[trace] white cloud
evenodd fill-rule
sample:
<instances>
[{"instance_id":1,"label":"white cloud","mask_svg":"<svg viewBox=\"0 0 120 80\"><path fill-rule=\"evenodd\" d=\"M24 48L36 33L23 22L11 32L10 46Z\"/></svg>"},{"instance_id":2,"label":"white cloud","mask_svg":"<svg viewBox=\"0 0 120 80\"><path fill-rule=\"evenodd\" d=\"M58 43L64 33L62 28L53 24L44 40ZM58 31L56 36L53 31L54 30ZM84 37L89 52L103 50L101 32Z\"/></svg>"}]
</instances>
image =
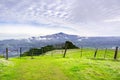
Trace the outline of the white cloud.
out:
<instances>
[{"instance_id":1,"label":"white cloud","mask_svg":"<svg viewBox=\"0 0 120 80\"><path fill-rule=\"evenodd\" d=\"M27 38L33 36L40 36L45 35L52 34L60 32L63 32L71 34L77 34L77 32L71 28L63 27L57 27L57 25L51 26L47 26L41 27L43 26L38 26L23 24L24 25L18 24L9 24L5 25L7 24L2 25L4 24L0 25L0 32L1 36L0 34L0 39L4 38L7 39L5 37L9 38L13 37L14 38Z\"/></svg>"},{"instance_id":2,"label":"white cloud","mask_svg":"<svg viewBox=\"0 0 120 80\"><path fill-rule=\"evenodd\" d=\"M75 34L78 34L84 36L103 36L108 35L115 36L120 34L118 26L120 25L119 23L120 21L120 0L108 0L110 1L104 0L90 0L92 1L86 0L0 0L0 22L6 22L4 23L9 25L0 25L0 33L17 34L21 34L19 35L25 34L33 36L38 35L42 35L51 33L64 32ZM39 25L34 25L32 24L36 23ZM17 24L18 22L18 25L14 25ZM10 24L13 23L13 25ZM13 29L14 31L14 32L12 31Z\"/></svg>"},{"instance_id":3,"label":"white cloud","mask_svg":"<svg viewBox=\"0 0 120 80\"><path fill-rule=\"evenodd\" d=\"M120 18L114 18L116 19L112 19L104 20L104 22L120 22Z\"/></svg>"}]
</instances>

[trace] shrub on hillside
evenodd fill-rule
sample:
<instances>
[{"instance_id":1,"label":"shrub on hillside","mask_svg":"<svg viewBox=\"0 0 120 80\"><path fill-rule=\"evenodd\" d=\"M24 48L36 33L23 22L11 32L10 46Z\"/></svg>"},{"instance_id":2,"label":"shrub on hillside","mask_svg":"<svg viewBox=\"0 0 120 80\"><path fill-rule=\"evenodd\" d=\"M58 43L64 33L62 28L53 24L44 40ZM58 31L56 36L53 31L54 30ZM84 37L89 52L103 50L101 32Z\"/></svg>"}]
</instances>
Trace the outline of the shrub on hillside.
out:
<instances>
[{"instance_id":1,"label":"shrub on hillside","mask_svg":"<svg viewBox=\"0 0 120 80\"><path fill-rule=\"evenodd\" d=\"M41 49L36 48L32 48L28 51L23 53L22 56L29 56L34 55L35 56L43 54L49 51L51 51L56 49L58 48L51 45L46 45L48 46L41 47ZM78 49L80 47L75 46L72 42L68 41L66 41L65 44L67 45L67 49ZM61 47L61 49L65 49L65 45L64 47ZM63 45L62 43L61 45Z\"/></svg>"},{"instance_id":2,"label":"shrub on hillside","mask_svg":"<svg viewBox=\"0 0 120 80\"><path fill-rule=\"evenodd\" d=\"M42 49L32 48L28 51L23 53L22 56L31 56L32 53L34 56L37 56L45 53L49 51L51 51L55 49L52 45L49 45L45 46L40 48Z\"/></svg>"}]
</instances>

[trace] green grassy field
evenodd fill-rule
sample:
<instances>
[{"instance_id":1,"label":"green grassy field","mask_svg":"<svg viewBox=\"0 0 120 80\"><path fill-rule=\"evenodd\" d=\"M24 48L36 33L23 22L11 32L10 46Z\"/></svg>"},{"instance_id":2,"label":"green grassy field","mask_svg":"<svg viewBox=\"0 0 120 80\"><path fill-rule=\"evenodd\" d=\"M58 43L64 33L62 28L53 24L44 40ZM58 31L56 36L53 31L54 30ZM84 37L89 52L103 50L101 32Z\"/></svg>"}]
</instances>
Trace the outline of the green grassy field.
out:
<instances>
[{"instance_id":1,"label":"green grassy field","mask_svg":"<svg viewBox=\"0 0 120 80\"><path fill-rule=\"evenodd\" d=\"M114 50L108 50L105 60L104 57L105 50L99 50L97 55L95 59L93 58L95 49L84 49L83 51L82 58L79 49L76 49L72 50L68 50L67 55L66 53L66 58L62 58L63 54L61 53L63 52L58 50L46 53L45 55L39 56L34 57L34 59L31 59L31 57L22 57L21 59L16 57L17 58L9 58L9 60L7 61L1 58L0 61L0 80L120 80L120 63L119 59L120 55L118 55L118 60L113 60L114 52Z\"/></svg>"}]
</instances>

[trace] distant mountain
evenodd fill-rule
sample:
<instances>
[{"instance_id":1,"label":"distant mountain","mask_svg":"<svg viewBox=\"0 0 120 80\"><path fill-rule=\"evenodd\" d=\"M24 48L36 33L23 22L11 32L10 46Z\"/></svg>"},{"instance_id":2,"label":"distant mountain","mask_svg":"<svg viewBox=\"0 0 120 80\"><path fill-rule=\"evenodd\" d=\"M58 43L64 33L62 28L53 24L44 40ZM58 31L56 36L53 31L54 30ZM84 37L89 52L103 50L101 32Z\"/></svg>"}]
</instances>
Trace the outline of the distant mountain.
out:
<instances>
[{"instance_id":1,"label":"distant mountain","mask_svg":"<svg viewBox=\"0 0 120 80\"><path fill-rule=\"evenodd\" d=\"M72 41L76 46L81 47L81 46L86 47L91 47L106 48L112 48L116 46L120 46L120 37L82 37L77 35L73 35L67 34L61 32L59 33L58 33L50 35L36 37L32 37L27 39L23 39L17 40L16 39L4 40L0 41L0 53L4 52L6 47L8 47L10 51L11 50L15 50L19 48L19 47L23 47L23 51L25 51L32 47L40 48L41 47L46 45L57 44L64 43L66 41Z\"/></svg>"},{"instance_id":2,"label":"distant mountain","mask_svg":"<svg viewBox=\"0 0 120 80\"><path fill-rule=\"evenodd\" d=\"M76 35L71 35L60 32L60 33L49 35L44 36L34 37L27 39L30 41L28 42L40 41L47 42L51 42L48 44L58 43L62 43L68 40L70 41L81 40L83 38Z\"/></svg>"}]
</instances>

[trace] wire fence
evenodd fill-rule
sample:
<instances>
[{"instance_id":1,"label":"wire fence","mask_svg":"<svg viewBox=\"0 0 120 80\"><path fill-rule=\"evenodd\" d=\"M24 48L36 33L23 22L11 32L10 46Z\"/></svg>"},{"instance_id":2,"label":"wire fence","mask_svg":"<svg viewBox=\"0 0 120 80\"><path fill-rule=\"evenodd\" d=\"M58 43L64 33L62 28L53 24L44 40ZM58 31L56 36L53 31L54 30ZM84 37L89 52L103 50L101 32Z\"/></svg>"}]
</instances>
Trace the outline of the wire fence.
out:
<instances>
[{"instance_id":1,"label":"wire fence","mask_svg":"<svg viewBox=\"0 0 120 80\"><path fill-rule=\"evenodd\" d=\"M120 51L119 51L120 49L117 45L114 49L104 48L100 49L102 48L87 48L82 46L78 49L76 50L78 50L77 54L79 54L77 56L81 57L96 58L98 57L96 56L98 56L105 59L106 58L111 58L115 60L116 60L120 57L120 53L119 55ZM31 49L36 47L20 47L18 48L12 48L0 49L1 51L1 55L3 55L7 61L9 57L15 57L13 56L23 57L21 55L25 52L30 50ZM67 48L67 44L57 44L53 46L55 47L55 49L51 51L46 52L47 54L45 55L49 55L54 56L57 54L57 55L60 54L64 59L69 51L69 53L77 53L73 50L68 50ZM34 54L33 56L33 52L30 53L30 54L33 59ZM63 48L64 46L64 50ZM41 48L42 50L42 47Z\"/></svg>"}]
</instances>

